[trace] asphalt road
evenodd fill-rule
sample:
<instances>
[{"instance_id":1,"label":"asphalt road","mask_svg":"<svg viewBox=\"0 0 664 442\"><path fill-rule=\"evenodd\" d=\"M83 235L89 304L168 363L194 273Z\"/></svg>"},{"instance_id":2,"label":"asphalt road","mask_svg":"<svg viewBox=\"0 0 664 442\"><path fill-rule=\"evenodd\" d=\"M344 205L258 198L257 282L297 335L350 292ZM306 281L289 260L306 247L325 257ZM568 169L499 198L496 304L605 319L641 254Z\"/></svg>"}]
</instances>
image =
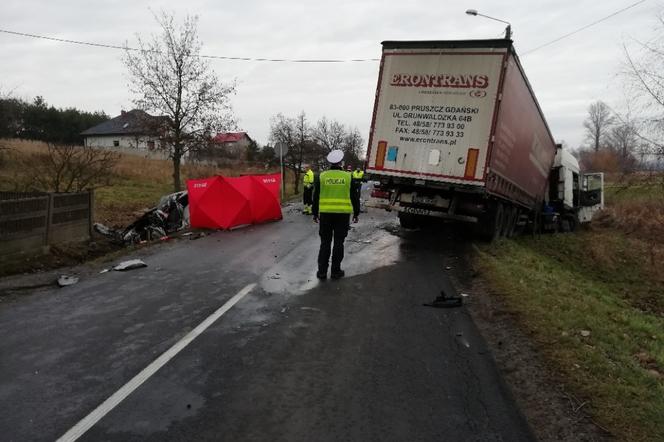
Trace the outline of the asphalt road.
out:
<instances>
[{"instance_id":1,"label":"asphalt road","mask_svg":"<svg viewBox=\"0 0 664 442\"><path fill-rule=\"evenodd\" d=\"M380 212L364 214L347 239L344 280L318 282L314 276L319 239L312 219L287 208L284 221L227 232L218 232L195 241L182 240L146 251L140 255L149 267L128 272L97 273L98 269L88 270L76 285L60 289L40 289L0 305L0 439L10 441L45 441L58 439L241 290L254 283L250 292L120 403L102 416L79 440L96 441L189 441L194 440L275 441L516 441L533 439L531 432L499 376L489 350L465 308L437 309L421 306L436 297L441 289L454 293L448 272L457 270L467 246L453 232L400 232L394 216Z\"/></svg>"}]
</instances>

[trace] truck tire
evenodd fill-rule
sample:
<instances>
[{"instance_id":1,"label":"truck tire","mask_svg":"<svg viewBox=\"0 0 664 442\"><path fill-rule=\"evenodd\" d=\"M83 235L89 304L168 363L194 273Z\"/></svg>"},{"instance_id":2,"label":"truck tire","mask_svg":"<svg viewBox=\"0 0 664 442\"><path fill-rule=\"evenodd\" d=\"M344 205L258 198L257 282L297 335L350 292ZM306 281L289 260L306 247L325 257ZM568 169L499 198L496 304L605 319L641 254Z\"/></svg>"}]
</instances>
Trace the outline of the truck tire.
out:
<instances>
[{"instance_id":1,"label":"truck tire","mask_svg":"<svg viewBox=\"0 0 664 442\"><path fill-rule=\"evenodd\" d=\"M515 206L511 206L510 209L509 223L508 223L506 232L505 237L510 238L514 236L516 232L517 224L519 217L519 208Z\"/></svg>"},{"instance_id":2,"label":"truck tire","mask_svg":"<svg viewBox=\"0 0 664 442\"><path fill-rule=\"evenodd\" d=\"M513 222L514 224L515 207L510 204L504 204L504 205L501 233L501 237L511 237L510 233L512 230Z\"/></svg>"},{"instance_id":3,"label":"truck tire","mask_svg":"<svg viewBox=\"0 0 664 442\"><path fill-rule=\"evenodd\" d=\"M408 229L415 229L419 227L419 220L417 216L409 213L399 212L398 216L401 227Z\"/></svg>"},{"instance_id":4,"label":"truck tire","mask_svg":"<svg viewBox=\"0 0 664 442\"><path fill-rule=\"evenodd\" d=\"M490 203L490 204L488 209L480 220L478 227L479 227L479 235L481 239L488 242L492 242L500 237L503 229L504 217L504 208L502 203L498 202Z\"/></svg>"}]
</instances>

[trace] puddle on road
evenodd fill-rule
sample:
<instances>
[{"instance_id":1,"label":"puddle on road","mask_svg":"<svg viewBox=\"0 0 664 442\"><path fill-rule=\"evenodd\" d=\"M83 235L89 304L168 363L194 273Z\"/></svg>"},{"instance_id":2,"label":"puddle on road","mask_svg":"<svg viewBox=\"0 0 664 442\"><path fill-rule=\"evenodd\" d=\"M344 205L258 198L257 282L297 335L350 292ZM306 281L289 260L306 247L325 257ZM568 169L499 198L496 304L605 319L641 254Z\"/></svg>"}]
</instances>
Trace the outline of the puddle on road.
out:
<instances>
[{"instance_id":1,"label":"puddle on road","mask_svg":"<svg viewBox=\"0 0 664 442\"><path fill-rule=\"evenodd\" d=\"M365 274L382 267L393 265L404 258L403 250L399 245L402 239L379 227L375 225L354 226L345 242L345 255L342 265L347 277ZM270 293L301 295L319 285L320 281L315 276L317 268L317 258L320 242L317 235L309 241L297 247L285 256L275 265L262 275L260 285L263 290Z\"/></svg>"}]
</instances>

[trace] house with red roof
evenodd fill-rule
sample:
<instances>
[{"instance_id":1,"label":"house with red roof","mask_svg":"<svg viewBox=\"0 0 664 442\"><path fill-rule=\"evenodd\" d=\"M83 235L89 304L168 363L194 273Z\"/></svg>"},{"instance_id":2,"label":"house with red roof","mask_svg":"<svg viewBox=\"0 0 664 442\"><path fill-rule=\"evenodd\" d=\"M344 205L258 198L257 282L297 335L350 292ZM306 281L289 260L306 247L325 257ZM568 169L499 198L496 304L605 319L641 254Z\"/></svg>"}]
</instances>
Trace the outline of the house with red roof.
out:
<instances>
[{"instance_id":1,"label":"house with red roof","mask_svg":"<svg viewBox=\"0 0 664 442\"><path fill-rule=\"evenodd\" d=\"M219 133L213 137L211 145L203 151L197 153L197 159L200 161L212 161L220 159L244 159L247 148L253 141L246 132L229 132L225 133Z\"/></svg>"}]
</instances>

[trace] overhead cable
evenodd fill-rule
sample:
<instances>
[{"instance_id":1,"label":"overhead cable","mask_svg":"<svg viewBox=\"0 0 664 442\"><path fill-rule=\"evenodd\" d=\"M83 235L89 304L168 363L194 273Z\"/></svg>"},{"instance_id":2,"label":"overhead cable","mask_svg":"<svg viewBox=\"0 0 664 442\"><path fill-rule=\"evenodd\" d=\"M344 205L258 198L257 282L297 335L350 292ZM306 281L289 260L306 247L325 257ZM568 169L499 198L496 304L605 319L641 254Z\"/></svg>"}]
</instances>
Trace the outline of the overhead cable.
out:
<instances>
[{"instance_id":1,"label":"overhead cable","mask_svg":"<svg viewBox=\"0 0 664 442\"><path fill-rule=\"evenodd\" d=\"M273 58L236 57L227 56L211 55L199 54L199 58L243 61L272 62L303 63L337 63L360 62L375 62L380 59L298 59ZM135 48L127 46L122 46L92 42L60 38L36 34L13 31L4 29L0 29L0 33L4 33L18 36L59 42L64 43L81 45L111 49L145 52L149 50Z\"/></svg>"},{"instance_id":2,"label":"overhead cable","mask_svg":"<svg viewBox=\"0 0 664 442\"><path fill-rule=\"evenodd\" d=\"M523 56L555 43L566 38L591 27L604 21L647 1L648 0L640 0L626 7L612 13L602 18L582 27L561 36L555 39L534 48L521 53L521 56Z\"/></svg>"}]
</instances>

